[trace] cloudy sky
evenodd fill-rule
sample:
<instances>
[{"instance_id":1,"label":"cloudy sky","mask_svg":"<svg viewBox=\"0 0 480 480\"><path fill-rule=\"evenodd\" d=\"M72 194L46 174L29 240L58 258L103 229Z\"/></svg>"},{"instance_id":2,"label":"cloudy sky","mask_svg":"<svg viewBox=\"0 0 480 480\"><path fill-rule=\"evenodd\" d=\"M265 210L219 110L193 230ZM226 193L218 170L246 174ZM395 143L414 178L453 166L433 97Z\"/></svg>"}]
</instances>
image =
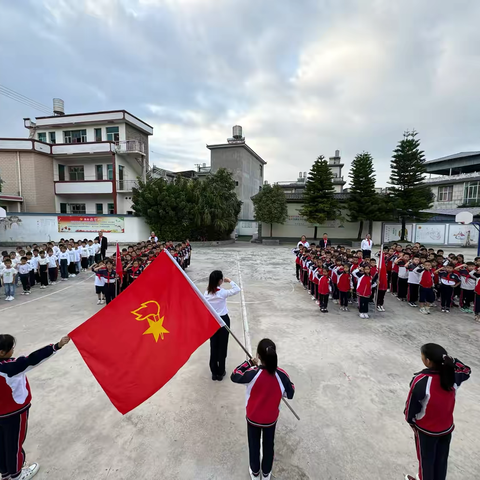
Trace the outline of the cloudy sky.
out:
<instances>
[{"instance_id":1,"label":"cloudy sky","mask_svg":"<svg viewBox=\"0 0 480 480\"><path fill-rule=\"evenodd\" d=\"M428 159L468 150L480 150L480 2L467 0L402 0L175 0L0 0L0 83L48 106L54 96L65 100L66 113L126 109L155 127L150 146L152 162L167 169L191 169L195 163L209 162L209 153L204 144L221 143L231 134L231 125L242 124L248 144L267 161L266 178L271 181L296 179L298 171L308 171L317 155L331 156L338 148L346 164L344 176L354 155L367 149L374 155L378 186L387 185L391 152L405 129L418 129ZM22 118L44 115L40 112L0 95L0 137L26 136Z\"/></svg>"}]
</instances>

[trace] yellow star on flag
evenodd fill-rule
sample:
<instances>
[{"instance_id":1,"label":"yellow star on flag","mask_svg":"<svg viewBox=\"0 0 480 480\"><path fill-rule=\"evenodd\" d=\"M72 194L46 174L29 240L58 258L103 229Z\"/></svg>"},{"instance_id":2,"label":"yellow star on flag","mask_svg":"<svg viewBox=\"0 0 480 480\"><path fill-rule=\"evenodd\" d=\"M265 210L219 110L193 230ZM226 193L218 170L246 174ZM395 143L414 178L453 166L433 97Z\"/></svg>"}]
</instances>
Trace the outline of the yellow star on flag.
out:
<instances>
[{"instance_id":1,"label":"yellow star on flag","mask_svg":"<svg viewBox=\"0 0 480 480\"><path fill-rule=\"evenodd\" d=\"M149 318L147 318L149 324L149 328L142 335L151 334L154 336L156 342L158 342L159 336L163 341L164 339L164 334L167 333L171 333L163 327L163 323L164 317L162 317L157 321L155 321Z\"/></svg>"}]
</instances>

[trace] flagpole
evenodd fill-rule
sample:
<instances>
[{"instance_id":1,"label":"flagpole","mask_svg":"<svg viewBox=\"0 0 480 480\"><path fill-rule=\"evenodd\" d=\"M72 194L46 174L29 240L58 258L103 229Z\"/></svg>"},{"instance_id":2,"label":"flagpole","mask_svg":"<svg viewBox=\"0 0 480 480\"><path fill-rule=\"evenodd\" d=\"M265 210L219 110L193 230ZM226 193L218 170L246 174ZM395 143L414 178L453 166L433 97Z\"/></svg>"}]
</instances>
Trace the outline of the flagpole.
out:
<instances>
[{"instance_id":1,"label":"flagpole","mask_svg":"<svg viewBox=\"0 0 480 480\"><path fill-rule=\"evenodd\" d=\"M375 307L377 310L378 304L378 298L380 283L380 277L381 269L379 269L378 274L378 279L376 292L375 299ZM380 259L380 267L386 268L384 255L383 252L383 242L381 245L380 256L379 261Z\"/></svg>"},{"instance_id":2,"label":"flagpole","mask_svg":"<svg viewBox=\"0 0 480 480\"><path fill-rule=\"evenodd\" d=\"M164 249L164 253L165 252L180 271L197 294L200 299L215 318L219 324L225 328L246 354L249 359L253 358L251 354L225 323L218 314L205 299L198 288L179 265L168 251ZM283 402L297 419L297 420L301 419L284 397L281 398Z\"/></svg>"}]
</instances>

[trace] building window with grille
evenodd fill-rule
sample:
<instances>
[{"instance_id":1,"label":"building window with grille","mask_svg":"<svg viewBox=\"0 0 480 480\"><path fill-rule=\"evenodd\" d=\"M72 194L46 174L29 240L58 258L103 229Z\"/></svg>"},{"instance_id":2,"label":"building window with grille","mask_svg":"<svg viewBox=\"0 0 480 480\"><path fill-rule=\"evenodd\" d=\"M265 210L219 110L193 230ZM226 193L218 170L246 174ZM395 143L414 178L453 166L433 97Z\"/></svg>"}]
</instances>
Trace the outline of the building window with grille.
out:
<instances>
[{"instance_id":1,"label":"building window with grille","mask_svg":"<svg viewBox=\"0 0 480 480\"><path fill-rule=\"evenodd\" d=\"M113 165L111 164L107 164L107 179L109 180L113 180Z\"/></svg>"},{"instance_id":2,"label":"building window with grille","mask_svg":"<svg viewBox=\"0 0 480 480\"><path fill-rule=\"evenodd\" d=\"M119 141L119 127L106 127L107 139L108 141L112 141L115 142Z\"/></svg>"},{"instance_id":3,"label":"building window with grille","mask_svg":"<svg viewBox=\"0 0 480 480\"><path fill-rule=\"evenodd\" d=\"M87 137L86 130L72 130L70 131L64 131L64 143L83 143L87 142Z\"/></svg>"},{"instance_id":4,"label":"building window with grille","mask_svg":"<svg viewBox=\"0 0 480 480\"><path fill-rule=\"evenodd\" d=\"M479 183L478 181L476 182L469 182L465 184L464 197L464 204L469 205L475 204L479 203L478 192L479 194Z\"/></svg>"},{"instance_id":5,"label":"building window with grille","mask_svg":"<svg viewBox=\"0 0 480 480\"><path fill-rule=\"evenodd\" d=\"M70 209L70 213L75 214L85 214L86 212L86 204L69 204Z\"/></svg>"},{"instance_id":6,"label":"building window with grille","mask_svg":"<svg viewBox=\"0 0 480 480\"><path fill-rule=\"evenodd\" d=\"M97 142L101 142L102 140L102 132L101 128L95 128L94 131L95 141Z\"/></svg>"},{"instance_id":7,"label":"building window with grille","mask_svg":"<svg viewBox=\"0 0 480 480\"><path fill-rule=\"evenodd\" d=\"M46 132L42 132L44 133L38 133L38 140L43 142L47 142L47 136Z\"/></svg>"},{"instance_id":8,"label":"building window with grille","mask_svg":"<svg viewBox=\"0 0 480 480\"><path fill-rule=\"evenodd\" d=\"M52 144L56 144L56 132L49 132L49 142Z\"/></svg>"},{"instance_id":9,"label":"building window with grille","mask_svg":"<svg viewBox=\"0 0 480 480\"><path fill-rule=\"evenodd\" d=\"M114 204L115 203L108 203L108 212L109 214L113 214L115 213Z\"/></svg>"},{"instance_id":10,"label":"building window with grille","mask_svg":"<svg viewBox=\"0 0 480 480\"><path fill-rule=\"evenodd\" d=\"M103 165L96 165L95 170L96 168L96 180L103 180Z\"/></svg>"},{"instance_id":11,"label":"building window with grille","mask_svg":"<svg viewBox=\"0 0 480 480\"><path fill-rule=\"evenodd\" d=\"M96 214L103 214L103 204L99 203L97 203L96 206Z\"/></svg>"},{"instance_id":12,"label":"building window with grille","mask_svg":"<svg viewBox=\"0 0 480 480\"><path fill-rule=\"evenodd\" d=\"M67 212L67 204L65 203L60 203L60 213L62 213L66 214Z\"/></svg>"},{"instance_id":13,"label":"building window with grille","mask_svg":"<svg viewBox=\"0 0 480 480\"><path fill-rule=\"evenodd\" d=\"M65 181L65 165L58 164L58 173L59 181ZM64 213L66 213L65 211Z\"/></svg>"},{"instance_id":14,"label":"building window with grille","mask_svg":"<svg viewBox=\"0 0 480 480\"><path fill-rule=\"evenodd\" d=\"M442 187L438 187L438 201L441 202L451 202L453 199L453 186L440 186Z\"/></svg>"},{"instance_id":15,"label":"building window with grille","mask_svg":"<svg viewBox=\"0 0 480 480\"><path fill-rule=\"evenodd\" d=\"M84 166L70 166L69 169L69 180L72 181L83 181L84 179Z\"/></svg>"}]
</instances>

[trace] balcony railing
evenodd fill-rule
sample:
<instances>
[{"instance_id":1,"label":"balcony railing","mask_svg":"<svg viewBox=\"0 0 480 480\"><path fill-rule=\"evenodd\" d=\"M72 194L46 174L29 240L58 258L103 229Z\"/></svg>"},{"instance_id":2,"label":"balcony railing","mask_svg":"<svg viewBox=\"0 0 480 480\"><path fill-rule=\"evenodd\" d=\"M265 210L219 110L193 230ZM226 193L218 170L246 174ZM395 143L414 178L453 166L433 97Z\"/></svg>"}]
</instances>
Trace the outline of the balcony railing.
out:
<instances>
[{"instance_id":1,"label":"balcony railing","mask_svg":"<svg viewBox=\"0 0 480 480\"><path fill-rule=\"evenodd\" d=\"M117 191L124 191L131 192L134 188L138 188L138 181L136 180L117 180Z\"/></svg>"},{"instance_id":2,"label":"balcony railing","mask_svg":"<svg viewBox=\"0 0 480 480\"><path fill-rule=\"evenodd\" d=\"M139 141L135 140L128 140L124 141L119 141L115 142L116 146L116 151L119 153L139 153L145 155L145 147L143 143Z\"/></svg>"}]
</instances>

